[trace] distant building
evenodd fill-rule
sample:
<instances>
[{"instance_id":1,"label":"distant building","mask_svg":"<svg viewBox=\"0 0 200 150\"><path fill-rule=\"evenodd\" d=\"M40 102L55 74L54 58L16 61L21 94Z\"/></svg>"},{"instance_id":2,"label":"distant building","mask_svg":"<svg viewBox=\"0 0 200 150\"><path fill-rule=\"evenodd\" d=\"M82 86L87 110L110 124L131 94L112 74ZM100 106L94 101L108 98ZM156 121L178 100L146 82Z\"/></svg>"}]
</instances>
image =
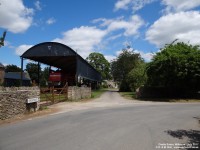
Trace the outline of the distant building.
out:
<instances>
[{"instance_id":1,"label":"distant building","mask_svg":"<svg viewBox=\"0 0 200 150\"><path fill-rule=\"evenodd\" d=\"M4 80L4 86L8 87L15 86L20 86L21 78L21 72L7 72L9 73L5 73ZM31 79L28 73L29 72L23 72L22 82L22 86L31 86Z\"/></svg>"},{"instance_id":2,"label":"distant building","mask_svg":"<svg viewBox=\"0 0 200 150\"><path fill-rule=\"evenodd\" d=\"M3 84L4 80L5 72L5 68L3 64L1 62L0 64L0 85Z\"/></svg>"}]
</instances>

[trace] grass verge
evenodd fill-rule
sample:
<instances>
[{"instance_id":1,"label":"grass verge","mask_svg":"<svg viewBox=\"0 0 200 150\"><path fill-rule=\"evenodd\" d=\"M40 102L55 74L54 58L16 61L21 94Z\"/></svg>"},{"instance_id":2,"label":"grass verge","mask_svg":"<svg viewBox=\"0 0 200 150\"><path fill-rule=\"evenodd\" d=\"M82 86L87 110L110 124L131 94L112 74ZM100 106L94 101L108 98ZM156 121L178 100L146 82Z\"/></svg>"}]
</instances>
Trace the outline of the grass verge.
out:
<instances>
[{"instance_id":1,"label":"grass verge","mask_svg":"<svg viewBox=\"0 0 200 150\"><path fill-rule=\"evenodd\" d=\"M135 92L119 92L119 94L123 97L127 99L135 99Z\"/></svg>"},{"instance_id":2,"label":"grass verge","mask_svg":"<svg viewBox=\"0 0 200 150\"><path fill-rule=\"evenodd\" d=\"M141 99L138 100L142 101L146 101L159 102L163 102L178 103L193 103L200 102L200 99L194 99L190 98L192 99L177 98L145 98Z\"/></svg>"},{"instance_id":3,"label":"grass verge","mask_svg":"<svg viewBox=\"0 0 200 150\"><path fill-rule=\"evenodd\" d=\"M163 102L178 103L191 103L200 102L200 99L182 99L184 98L180 99L176 98L177 99L169 98L146 98L142 99L137 99L138 101L146 101L159 102ZM132 100L137 98L134 97L136 96L135 92L119 92L119 94L123 97L127 99L128 99Z\"/></svg>"},{"instance_id":4,"label":"grass verge","mask_svg":"<svg viewBox=\"0 0 200 150\"><path fill-rule=\"evenodd\" d=\"M107 90L105 89L99 89L97 90L92 90L92 94L91 96L92 100L94 98L98 98Z\"/></svg>"}]
</instances>

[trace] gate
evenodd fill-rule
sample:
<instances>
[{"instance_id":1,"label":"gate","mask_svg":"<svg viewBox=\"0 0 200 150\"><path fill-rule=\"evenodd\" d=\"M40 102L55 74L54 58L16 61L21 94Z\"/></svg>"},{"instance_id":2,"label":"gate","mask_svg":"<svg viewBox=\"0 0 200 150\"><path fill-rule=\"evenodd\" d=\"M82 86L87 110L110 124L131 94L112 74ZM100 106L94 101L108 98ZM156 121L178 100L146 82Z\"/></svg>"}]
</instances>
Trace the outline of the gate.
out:
<instances>
[{"instance_id":1,"label":"gate","mask_svg":"<svg viewBox=\"0 0 200 150\"><path fill-rule=\"evenodd\" d=\"M68 100L68 84L66 81L66 83L62 88L58 88L53 85L47 88L40 88L40 100L43 104L44 103L46 102L48 105L49 103L52 104L57 103L59 102Z\"/></svg>"}]
</instances>

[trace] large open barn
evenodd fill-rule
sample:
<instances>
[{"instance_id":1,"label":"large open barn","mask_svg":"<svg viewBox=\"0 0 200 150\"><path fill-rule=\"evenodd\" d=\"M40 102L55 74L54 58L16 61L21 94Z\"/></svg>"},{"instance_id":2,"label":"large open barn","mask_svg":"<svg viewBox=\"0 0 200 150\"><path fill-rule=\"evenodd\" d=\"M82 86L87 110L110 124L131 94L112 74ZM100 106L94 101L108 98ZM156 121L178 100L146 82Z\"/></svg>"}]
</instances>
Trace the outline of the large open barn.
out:
<instances>
[{"instance_id":1,"label":"large open barn","mask_svg":"<svg viewBox=\"0 0 200 150\"><path fill-rule=\"evenodd\" d=\"M27 59L32 60L38 62L38 66L41 63L48 65L51 67L56 67L58 71L54 71L54 73L52 77L52 81L56 80L55 76L60 76L58 77L63 85L67 82L69 86L70 85L90 85L94 87L96 87L101 81L101 76L99 72L97 71L85 60L71 48L63 44L55 42L45 42L36 45L32 47L25 52L21 55L21 67L23 71L23 64L24 59ZM58 72L61 74L56 74L56 72ZM38 71L38 75L39 77L39 73Z\"/></svg>"}]
</instances>

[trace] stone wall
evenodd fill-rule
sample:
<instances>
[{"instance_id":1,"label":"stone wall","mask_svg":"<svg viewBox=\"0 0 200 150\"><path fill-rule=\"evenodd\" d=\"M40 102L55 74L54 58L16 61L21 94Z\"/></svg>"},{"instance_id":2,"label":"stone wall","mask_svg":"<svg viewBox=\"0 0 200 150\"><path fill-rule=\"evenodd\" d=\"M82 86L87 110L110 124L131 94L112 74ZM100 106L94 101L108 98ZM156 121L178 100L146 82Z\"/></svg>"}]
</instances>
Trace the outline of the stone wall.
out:
<instances>
[{"instance_id":1,"label":"stone wall","mask_svg":"<svg viewBox=\"0 0 200 150\"><path fill-rule=\"evenodd\" d=\"M27 99L34 98L39 98L40 92L39 88L37 87L0 87L0 120L11 118L17 115L26 113L28 111L32 111L33 109L32 104L27 104ZM36 110L39 109L39 103L37 103L35 107L36 107Z\"/></svg>"},{"instance_id":2,"label":"stone wall","mask_svg":"<svg viewBox=\"0 0 200 150\"><path fill-rule=\"evenodd\" d=\"M0 84L3 84L4 81L5 71L4 72L5 69L0 67Z\"/></svg>"},{"instance_id":3,"label":"stone wall","mask_svg":"<svg viewBox=\"0 0 200 150\"><path fill-rule=\"evenodd\" d=\"M69 86L68 89L68 99L71 100L77 100L87 98L91 98L91 87L81 87L73 86Z\"/></svg>"}]
</instances>

